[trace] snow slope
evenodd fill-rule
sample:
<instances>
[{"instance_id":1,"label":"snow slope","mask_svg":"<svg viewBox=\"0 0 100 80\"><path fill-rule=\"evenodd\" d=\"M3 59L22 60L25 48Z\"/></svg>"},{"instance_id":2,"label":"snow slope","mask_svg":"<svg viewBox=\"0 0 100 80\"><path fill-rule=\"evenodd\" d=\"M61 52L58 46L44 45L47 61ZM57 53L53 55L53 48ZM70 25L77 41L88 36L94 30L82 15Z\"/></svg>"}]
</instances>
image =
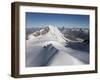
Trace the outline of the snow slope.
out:
<instances>
[{"instance_id":1,"label":"snow slope","mask_svg":"<svg viewBox=\"0 0 100 80\"><path fill-rule=\"evenodd\" d=\"M66 43L67 41L71 41L70 40L64 37L64 36L59 30L56 26L52 26L51 25L47 26L49 27L49 32L43 35L41 35L41 31L43 30L40 30L40 35L36 37L32 34L35 34L33 33L29 35L29 40L35 41L39 41L37 40L42 41L56 41L60 43Z\"/></svg>"},{"instance_id":2,"label":"snow slope","mask_svg":"<svg viewBox=\"0 0 100 80\"><path fill-rule=\"evenodd\" d=\"M29 67L44 66L55 66L60 65L58 66L65 65L77 65L88 64L89 62L89 56L88 52L81 51L73 49L70 47L65 47L66 44L70 42L70 40L64 37L64 35L60 32L58 28L54 26L47 26L49 27L49 31L47 33L43 34L40 33L45 30L41 30L38 36L34 36L33 34L30 34L29 38L26 42L26 66Z\"/></svg>"}]
</instances>

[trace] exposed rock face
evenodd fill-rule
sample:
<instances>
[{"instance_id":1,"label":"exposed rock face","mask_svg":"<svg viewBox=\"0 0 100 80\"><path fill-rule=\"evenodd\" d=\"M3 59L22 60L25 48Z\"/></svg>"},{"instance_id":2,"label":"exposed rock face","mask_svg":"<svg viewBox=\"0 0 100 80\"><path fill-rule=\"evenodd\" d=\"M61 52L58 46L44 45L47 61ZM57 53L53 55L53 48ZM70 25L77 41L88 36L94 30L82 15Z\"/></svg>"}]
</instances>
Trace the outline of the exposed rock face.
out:
<instances>
[{"instance_id":1,"label":"exposed rock face","mask_svg":"<svg viewBox=\"0 0 100 80\"><path fill-rule=\"evenodd\" d=\"M49 27L45 27L47 28L40 30L40 33L43 35L49 32L50 28L49 30Z\"/></svg>"},{"instance_id":2,"label":"exposed rock face","mask_svg":"<svg viewBox=\"0 0 100 80\"><path fill-rule=\"evenodd\" d=\"M38 35L39 37L40 33L39 31L35 31L37 32L33 33L33 36L37 37Z\"/></svg>"}]
</instances>

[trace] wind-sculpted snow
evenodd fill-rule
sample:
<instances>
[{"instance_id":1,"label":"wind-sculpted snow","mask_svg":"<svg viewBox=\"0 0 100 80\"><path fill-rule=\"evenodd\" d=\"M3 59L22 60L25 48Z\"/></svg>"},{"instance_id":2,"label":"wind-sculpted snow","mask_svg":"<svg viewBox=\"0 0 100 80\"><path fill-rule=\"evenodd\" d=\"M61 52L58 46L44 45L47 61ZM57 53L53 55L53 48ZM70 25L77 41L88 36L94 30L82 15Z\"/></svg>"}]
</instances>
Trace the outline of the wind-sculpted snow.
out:
<instances>
[{"instance_id":1,"label":"wind-sculpted snow","mask_svg":"<svg viewBox=\"0 0 100 80\"><path fill-rule=\"evenodd\" d=\"M26 40L26 67L30 67L45 66L55 66L60 65L58 66L65 65L78 65L89 64L89 48L88 44L83 43L80 39L74 41L74 38L72 42L72 40L65 37L64 36L58 28L54 26L48 26L47 28L43 29L42 29L31 34L29 36L28 40Z\"/></svg>"},{"instance_id":2,"label":"wind-sculpted snow","mask_svg":"<svg viewBox=\"0 0 100 80\"><path fill-rule=\"evenodd\" d=\"M30 53L28 48L27 51L28 49L28 54L26 54L26 65L27 67L38 66L46 66L52 58L56 55L59 50L52 46L52 44L49 44L49 45L42 47L39 46L31 47L32 49L30 49ZM33 52L34 50L34 54ZM37 48L36 49L36 47L37 47ZM35 49L33 49L33 48L34 48Z\"/></svg>"}]
</instances>

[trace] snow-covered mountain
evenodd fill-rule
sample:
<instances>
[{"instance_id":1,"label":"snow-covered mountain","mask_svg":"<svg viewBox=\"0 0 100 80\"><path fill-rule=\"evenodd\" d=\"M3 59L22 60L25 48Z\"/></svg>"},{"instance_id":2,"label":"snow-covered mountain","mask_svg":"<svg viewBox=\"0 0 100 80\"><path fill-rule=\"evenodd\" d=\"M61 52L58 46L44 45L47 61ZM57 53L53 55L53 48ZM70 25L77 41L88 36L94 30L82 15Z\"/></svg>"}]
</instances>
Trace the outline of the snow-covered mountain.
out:
<instances>
[{"instance_id":1,"label":"snow-covered mountain","mask_svg":"<svg viewBox=\"0 0 100 80\"><path fill-rule=\"evenodd\" d=\"M71 42L70 39L64 37L64 36L56 26L52 26L50 25L45 28L38 31L34 32L28 36L28 40L26 40L26 66L28 67L43 66L50 65L48 66L59 65L77 65L88 64L89 62L89 53L87 52L81 51L81 49L84 50L81 48L86 48L82 43L81 47L79 43L73 43L67 47L66 45L70 43ZM77 48L78 46L79 48L79 49Z\"/></svg>"},{"instance_id":2,"label":"snow-covered mountain","mask_svg":"<svg viewBox=\"0 0 100 80\"><path fill-rule=\"evenodd\" d=\"M44 29L43 29L39 31L37 31L29 35L28 39L31 40L35 41L34 40L38 41L39 39L40 43L42 41L55 41L63 44L69 41L70 41L70 40L64 37L64 36L56 26L53 26L49 25L49 26Z\"/></svg>"}]
</instances>

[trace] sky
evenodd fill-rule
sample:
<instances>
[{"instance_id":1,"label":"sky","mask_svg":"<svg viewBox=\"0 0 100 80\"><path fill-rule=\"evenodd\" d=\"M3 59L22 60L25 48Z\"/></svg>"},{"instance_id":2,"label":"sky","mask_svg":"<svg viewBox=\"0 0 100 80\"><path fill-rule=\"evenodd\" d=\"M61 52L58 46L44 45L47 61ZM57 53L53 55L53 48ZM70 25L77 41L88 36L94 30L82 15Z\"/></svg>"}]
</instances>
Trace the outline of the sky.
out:
<instances>
[{"instance_id":1,"label":"sky","mask_svg":"<svg viewBox=\"0 0 100 80\"><path fill-rule=\"evenodd\" d=\"M39 27L43 26L52 25L59 27L63 27L63 26L67 28L88 28L89 26L89 15L79 15L73 14L75 15L71 14L56 14L44 13L40 13L26 12L26 28L32 28Z\"/></svg>"}]
</instances>

